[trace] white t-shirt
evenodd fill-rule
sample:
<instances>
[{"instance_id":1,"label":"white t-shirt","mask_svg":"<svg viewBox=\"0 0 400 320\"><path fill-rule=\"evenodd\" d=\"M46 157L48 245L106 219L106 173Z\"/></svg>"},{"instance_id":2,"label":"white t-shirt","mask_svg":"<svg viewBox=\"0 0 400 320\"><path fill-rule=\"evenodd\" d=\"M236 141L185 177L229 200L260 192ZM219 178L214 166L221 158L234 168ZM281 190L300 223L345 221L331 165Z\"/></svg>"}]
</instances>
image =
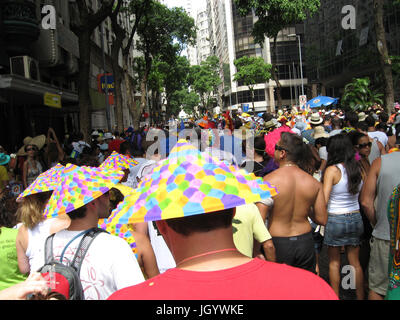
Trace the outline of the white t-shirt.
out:
<instances>
[{"instance_id":1,"label":"white t-shirt","mask_svg":"<svg viewBox=\"0 0 400 320\"><path fill-rule=\"evenodd\" d=\"M326 147L327 146L323 146L319 148L318 153L319 151L319 155L321 159L322 160L326 160L327 162L328 157L328 153Z\"/></svg>"},{"instance_id":2,"label":"white t-shirt","mask_svg":"<svg viewBox=\"0 0 400 320\"><path fill-rule=\"evenodd\" d=\"M329 133L330 138L331 137L335 135L340 134L342 131L342 129L335 129L333 130Z\"/></svg>"},{"instance_id":3,"label":"white t-shirt","mask_svg":"<svg viewBox=\"0 0 400 320\"><path fill-rule=\"evenodd\" d=\"M140 283L145 280L135 256L127 242L121 238L105 233L100 233L93 241L87 252L81 267L80 276L85 296L85 300L106 300L111 294L120 289ZM59 260L62 252L68 242L82 231L73 231L63 230L55 234L53 241L53 256ZM82 236L73 241L68 247L63 258L63 264L68 263L72 258L82 238Z\"/></svg>"},{"instance_id":4,"label":"white t-shirt","mask_svg":"<svg viewBox=\"0 0 400 320\"><path fill-rule=\"evenodd\" d=\"M290 129L292 130L292 131L298 135L301 136L301 132L298 128L294 127Z\"/></svg>"},{"instance_id":5,"label":"white t-shirt","mask_svg":"<svg viewBox=\"0 0 400 320\"><path fill-rule=\"evenodd\" d=\"M388 140L388 138L386 134L382 132L378 131L373 131L375 132L368 132L368 136L376 140L377 140L382 143L383 146L386 147Z\"/></svg>"},{"instance_id":6,"label":"white t-shirt","mask_svg":"<svg viewBox=\"0 0 400 320\"><path fill-rule=\"evenodd\" d=\"M36 271L44 265L44 250L45 242L47 238L50 234L50 229L53 219L48 219L38 223L35 227L31 229L27 228L28 234L28 246L25 254L28 258L31 272Z\"/></svg>"}]
</instances>

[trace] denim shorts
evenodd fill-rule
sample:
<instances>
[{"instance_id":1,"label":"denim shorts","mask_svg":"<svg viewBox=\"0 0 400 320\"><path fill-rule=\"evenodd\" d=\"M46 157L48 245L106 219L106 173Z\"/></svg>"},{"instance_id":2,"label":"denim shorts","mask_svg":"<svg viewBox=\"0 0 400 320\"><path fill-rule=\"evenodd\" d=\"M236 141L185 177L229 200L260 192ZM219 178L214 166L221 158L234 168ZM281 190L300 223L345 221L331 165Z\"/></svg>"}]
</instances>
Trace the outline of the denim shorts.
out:
<instances>
[{"instance_id":1,"label":"denim shorts","mask_svg":"<svg viewBox=\"0 0 400 320\"><path fill-rule=\"evenodd\" d=\"M360 212L351 212L353 213L339 214L328 214L328 221L325 227L324 240L324 244L330 246L356 246L360 245L362 235L364 231L363 222Z\"/></svg>"}]
</instances>

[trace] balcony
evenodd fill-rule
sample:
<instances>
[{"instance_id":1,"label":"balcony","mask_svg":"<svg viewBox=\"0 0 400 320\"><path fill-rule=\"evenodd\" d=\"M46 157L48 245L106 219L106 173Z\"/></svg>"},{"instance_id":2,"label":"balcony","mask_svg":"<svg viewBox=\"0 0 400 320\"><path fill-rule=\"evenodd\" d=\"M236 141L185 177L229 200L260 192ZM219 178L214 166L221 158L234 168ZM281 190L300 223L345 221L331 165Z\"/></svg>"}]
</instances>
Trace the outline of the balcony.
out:
<instances>
[{"instance_id":1,"label":"balcony","mask_svg":"<svg viewBox=\"0 0 400 320\"><path fill-rule=\"evenodd\" d=\"M0 19L1 33L5 46L5 50L9 56L24 55L29 55L32 43L37 40L40 34L39 23L36 13L36 7L35 3L25 0L4 0L1 4L1 14Z\"/></svg>"}]
</instances>

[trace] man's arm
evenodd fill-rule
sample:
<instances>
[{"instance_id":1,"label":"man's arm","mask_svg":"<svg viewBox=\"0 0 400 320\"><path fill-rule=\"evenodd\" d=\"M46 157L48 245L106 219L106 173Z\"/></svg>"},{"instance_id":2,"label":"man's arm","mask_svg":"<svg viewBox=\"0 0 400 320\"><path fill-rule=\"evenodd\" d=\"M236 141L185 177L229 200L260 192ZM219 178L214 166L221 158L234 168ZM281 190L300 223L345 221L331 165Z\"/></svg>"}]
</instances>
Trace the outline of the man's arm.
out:
<instances>
[{"instance_id":1,"label":"man's arm","mask_svg":"<svg viewBox=\"0 0 400 320\"><path fill-rule=\"evenodd\" d=\"M264 250L265 256L267 261L276 262L276 257L275 248L272 239L270 239L261 244Z\"/></svg>"},{"instance_id":2,"label":"man's arm","mask_svg":"<svg viewBox=\"0 0 400 320\"><path fill-rule=\"evenodd\" d=\"M322 184L321 184L313 207L310 211L310 218L317 224L323 226L325 226L327 222L328 216L327 211L327 207L323 191Z\"/></svg>"},{"instance_id":3,"label":"man's arm","mask_svg":"<svg viewBox=\"0 0 400 320\"><path fill-rule=\"evenodd\" d=\"M376 192L377 180L379 175L381 164L381 157L375 159L372 164L369 171L367 178L364 184L360 194L360 203L363 210L368 219L373 226L376 224L376 214L374 205L374 201L376 196Z\"/></svg>"}]
</instances>

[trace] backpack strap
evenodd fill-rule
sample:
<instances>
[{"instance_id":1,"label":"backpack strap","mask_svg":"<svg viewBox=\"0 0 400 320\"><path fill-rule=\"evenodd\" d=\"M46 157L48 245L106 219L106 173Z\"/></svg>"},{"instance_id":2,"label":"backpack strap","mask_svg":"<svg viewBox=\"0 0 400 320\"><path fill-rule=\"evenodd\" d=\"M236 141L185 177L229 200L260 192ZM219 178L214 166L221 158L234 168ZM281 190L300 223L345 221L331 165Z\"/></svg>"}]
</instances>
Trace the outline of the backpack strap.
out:
<instances>
[{"instance_id":1,"label":"backpack strap","mask_svg":"<svg viewBox=\"0 0 400 320\"><path fill-rule=\"evenodd\" d=\"M91 244L96 237L101 233L106 231L100 228L94 228L87 230L80 242L74 256L70 265L72 267L76 270L79 275L82 263Z\"/></svg>"},{"instance_id":2,"label":"backpack strap","mask_svg":"<svg viewBox=\"0 0 400 320\"><path fill-rule=\"evenodd\" d=\"M50 263L53 259L53 241L55 234L54 232L53 234L48 237L47 238L45 242L45 247L44 251L45 259L45 264L46 264Z\"/></svg>"}]
</instances>

